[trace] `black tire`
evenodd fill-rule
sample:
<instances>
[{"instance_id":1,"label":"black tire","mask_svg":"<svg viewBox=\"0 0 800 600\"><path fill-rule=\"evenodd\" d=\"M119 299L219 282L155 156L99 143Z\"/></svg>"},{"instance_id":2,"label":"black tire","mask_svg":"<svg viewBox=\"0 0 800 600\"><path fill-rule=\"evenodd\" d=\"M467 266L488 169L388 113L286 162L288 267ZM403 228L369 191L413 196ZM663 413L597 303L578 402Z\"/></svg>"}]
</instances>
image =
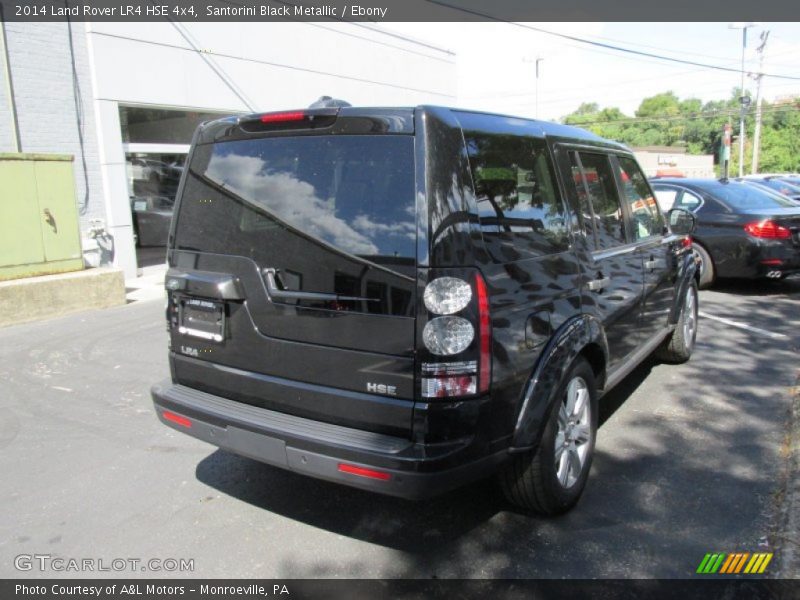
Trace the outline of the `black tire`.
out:
<instances>
[{"instance_id":1,"label":"black tire","mask_svg":"<svg viewBox=\"0 0 800 600\"><path fill-rule=\"evenodd\" d=\"M713 261L708 251L701 245L695 242L692 249L695 255L699 260L698 269L699 274L698 283L699 289L705 289L709 288L714 284L716 277L715 269Z\"/></svg>"},{"instance_id":2,"label":"black tire","mask_svg":"<svg viewBox=\"0 0 800 600\"><path fill-rule=\"evenodd\" d=\"M674 331L657 350L656 357L664 361L677 364L687 362L691 357L696 340L698 319L698 295L697 286L693 280L688 288L684 297L680 315Z\"/></svg>"},{"instance_id":3,"label":"black tire","mask_svg":"<svg viewBox=\"0 0 800 600\"><path fill-rule=\"evenodd\" d=\"M505 467L499 476L501 486L506 497L510 502L521 509L545 516L554 516L570 510L578 501L586 484L592 461L597 430L598 398L593 370L586 360L579 356L571 366L559 386L556 402L550 414L541 440L536 450L516 455L510 464ZM565 449L569 436L559 432L559 413L562 406L566 407L569 385L577 378L585 382L589 415L581 424L581 431L588 430L588 439L578 475L566 485L559 478L559 470L556 465L557 437L565 441L565 446L561 450L561 455L566 454L568 463L575 456L580 456L576 446L575 452ZM569 463L566 468L568 479L573 472ZM569 432L578 430L577 423Z\"/></svg>"}]
</instances>

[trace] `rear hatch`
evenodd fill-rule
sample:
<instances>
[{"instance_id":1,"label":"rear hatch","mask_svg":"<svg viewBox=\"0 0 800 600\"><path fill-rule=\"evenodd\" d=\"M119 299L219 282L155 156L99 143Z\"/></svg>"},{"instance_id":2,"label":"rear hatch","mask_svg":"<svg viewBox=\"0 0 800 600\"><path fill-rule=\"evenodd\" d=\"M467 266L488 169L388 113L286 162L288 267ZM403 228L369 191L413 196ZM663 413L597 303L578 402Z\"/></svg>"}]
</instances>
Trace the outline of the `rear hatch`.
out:
<instances>
[{"instance_id":1,"label":"rear hatch","mask_svg":"<svg viewBox=\"0 0 800 600\"><path fill-rule=\"evenodd\" d=\"M167 283L172 289L170 303L173 374L177 382L247 403L318 420L392 434L410 432L413 401L416 232L413 115L408 111L394 117L396 125L370 128L381 133L365 135L364 119L339 116L318 127L289 120L289 124L230 126L208 144L200 135L192 153L177 210Z\"/></svg>"}]
</instances>

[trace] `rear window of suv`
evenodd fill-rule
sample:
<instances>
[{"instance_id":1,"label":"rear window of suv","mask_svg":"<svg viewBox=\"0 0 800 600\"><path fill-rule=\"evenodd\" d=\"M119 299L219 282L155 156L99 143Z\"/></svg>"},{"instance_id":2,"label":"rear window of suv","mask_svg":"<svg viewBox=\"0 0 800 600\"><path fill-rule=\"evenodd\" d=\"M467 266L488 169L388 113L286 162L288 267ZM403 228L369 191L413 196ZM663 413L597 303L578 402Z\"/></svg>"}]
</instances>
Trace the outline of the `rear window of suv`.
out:
<instances>
[{"instance_id":1,"label":"rear window of suv","mask_svg":"<svg viewBox=\"0 0 800 600\"><path fill-rule=\"evenodd\" d=\"M176 247L180 249L249 256L259 262L259 256L268 258L270 245L286 243L286 235L307 237L341 252L382 264L413 265L416 254L416 236L413 137L381 135L346 136L342 135L262 138L202 145L195 148L179 210Z\"/></svg>"}]
</instances>

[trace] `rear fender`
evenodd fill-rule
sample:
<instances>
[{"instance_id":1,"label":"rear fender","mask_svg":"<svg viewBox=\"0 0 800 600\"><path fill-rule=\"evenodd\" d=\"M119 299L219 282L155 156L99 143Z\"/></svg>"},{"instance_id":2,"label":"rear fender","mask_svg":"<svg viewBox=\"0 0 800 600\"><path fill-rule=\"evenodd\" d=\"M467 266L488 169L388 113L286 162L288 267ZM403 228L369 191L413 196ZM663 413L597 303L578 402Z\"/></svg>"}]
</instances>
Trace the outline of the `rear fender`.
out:
<instances>
[{"instance_id":1,"label":"rear fender","mask_svg":"<svg viewBox=\"0 0 800 600\"><path fill-rule=\"evenodd\" d=\"M551 339L537 363L525 388L517 421L515 428L511 451L523 451L534 447L540 440L550 412L557 399L556 395L560 384L574 360L591 344L595 344L603 352L603 364L607 364L608 348L605 333L601 324L594 316L584 314L573 318L564 323ZM602 387L602 382L598 380L598 384Z\"/></svg>"}]
</instances>

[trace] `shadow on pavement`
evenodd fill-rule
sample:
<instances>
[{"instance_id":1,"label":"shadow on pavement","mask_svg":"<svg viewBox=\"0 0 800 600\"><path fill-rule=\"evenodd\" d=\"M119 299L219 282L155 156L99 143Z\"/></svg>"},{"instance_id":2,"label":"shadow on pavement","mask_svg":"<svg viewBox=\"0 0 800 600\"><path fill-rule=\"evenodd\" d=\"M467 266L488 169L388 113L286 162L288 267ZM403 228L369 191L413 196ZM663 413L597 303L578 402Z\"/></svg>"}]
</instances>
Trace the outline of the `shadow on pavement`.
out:
<instances>
[{"instance_id":1,"label":"shadow on pavement","mask_svg":"<svg viewBox=\"0 0 800 600\"><path fill-rule=\"evenodd\" d=\"M796 277L794 278L777 280L761 279L757 280L735 279L725 279L717 280L713 286L709 291L742 296L778 296L785 295L800 294L800 278Z\"/></svg>"},{"instance_id":2,"label":"shadow on pavement","mask_svg":"<svg viewBox=\"0 0 800 600\"><path fill-rule=\"evenodd\" d=\"M596 515L592 509L598 499L586 499L573 514L547 521L518 511L507 502L493 478L472 484L438 497L416 502L379 495L302 476L223 451L217 450L199 463L196 470L198 480L228 495L273 513L337 534L408 553L407 564L398 564L398 576L436 576L436 561L464 545L480 553L503 551L508 540L509 562L513 555L512 548L541 527L580 531L599 531L622 522L622 516ZM656 362L646 361L604 399L601 423L610 418L647 377ZM598 486L597 471L614 471L615 458L599 450L590 488ZM307 576L329 576L336 572L334 566L319 565L313 572L286 565L292 574ZM515 569L508 565L491 576L514 576ZM475 576L475 571L468 569L447 576ZM529 565L520 572L528 576L536 572L533 565ZM623 502L618 492L612 492L613 503Z\"/></svg>"},{"instance_id":3,"label":"shadow on pavement","mask_svg":"<svg viewBox=\"0 0 800 600\"><path fill-rule=\"evenodd\" d=\"M512 510L490 479L423 502L409 502L314 480L216 450L197 466L196 478L221 492L268 511L338 535L399 551L395 554L380 553L383 562L370 556L342 562L331 548L317 556L282 556L281 573L295 577L356 576L407 577L581 577L614 578L691 577L706 552L770 551L769 531L782 464L780 449L789 404L785 389L794 381L786 366L797 364L791 344L759 336L701 318L697 352L685 365L666 365L649 358L604 398L596 454L586 494L574 511L555 519L540 519ZM790 319L797 304L779 302L765 293L742 298L738 310L775 311L776 318ZM730 303L712 291L704 309L716 313Z\"/></svg>"}]
</instances>

